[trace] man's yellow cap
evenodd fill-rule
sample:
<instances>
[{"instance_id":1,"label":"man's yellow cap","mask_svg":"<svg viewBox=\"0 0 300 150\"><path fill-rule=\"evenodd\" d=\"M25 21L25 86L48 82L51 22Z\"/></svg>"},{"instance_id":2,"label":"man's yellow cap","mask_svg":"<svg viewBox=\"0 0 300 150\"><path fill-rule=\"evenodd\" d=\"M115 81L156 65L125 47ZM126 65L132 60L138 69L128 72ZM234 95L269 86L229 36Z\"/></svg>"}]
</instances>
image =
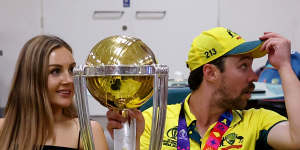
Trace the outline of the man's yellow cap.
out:
<instances>
[{"instance_id":1,"label":"man's yellow cap","mask_svg":"<svg viewBox=\"0 0 300 150\"><path fill-rule=\"evenodd\" d=\"M190 70L192 71L199 67L220 57L224 55L231 55L248 54L254 58L262 57L268 52L260 50L260 48L263 42L260 40L247 42L240 36L236 33L230 30L223 27L217 27L203 32L193 40L188 56L187 64Z\"/></svg>"}]
</instances>

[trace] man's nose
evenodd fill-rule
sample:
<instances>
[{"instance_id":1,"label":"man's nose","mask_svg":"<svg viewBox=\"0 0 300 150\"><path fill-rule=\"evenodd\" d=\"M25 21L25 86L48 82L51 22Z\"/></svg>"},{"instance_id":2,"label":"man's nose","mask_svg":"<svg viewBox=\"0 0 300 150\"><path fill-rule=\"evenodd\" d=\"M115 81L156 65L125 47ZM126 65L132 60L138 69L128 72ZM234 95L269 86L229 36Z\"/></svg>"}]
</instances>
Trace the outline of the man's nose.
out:
<instances>
[{"instance_id":1,"label":"man's nose","mask_svg":"<svg viewBox=\"0 0 300 150\"><path fill-rule=\"evenodd\" d=\"M254 82L258 81L258 75L255 73L257 72L255 72L251 69L250 73L249 82Z\"/></svg>"}]
</instances>

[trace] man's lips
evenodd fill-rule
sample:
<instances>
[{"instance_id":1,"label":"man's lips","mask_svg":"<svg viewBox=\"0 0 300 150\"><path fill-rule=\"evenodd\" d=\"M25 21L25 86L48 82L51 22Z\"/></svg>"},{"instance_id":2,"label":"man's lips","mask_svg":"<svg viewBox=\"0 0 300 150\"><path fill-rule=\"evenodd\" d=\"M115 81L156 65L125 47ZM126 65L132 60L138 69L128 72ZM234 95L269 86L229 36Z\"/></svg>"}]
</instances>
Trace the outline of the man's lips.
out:
<instances>
[{"instance_id":1,"label":"man's lips","mask_svg":"<svg viewBox=\"0 0 300 150\"><path fill-rule=\"evenodd\" d=\"M254 83L249 83L247 88L246 88L241 92L243 93L250 94L254 91L255 87Z\"/></svg>"}]
</instances>

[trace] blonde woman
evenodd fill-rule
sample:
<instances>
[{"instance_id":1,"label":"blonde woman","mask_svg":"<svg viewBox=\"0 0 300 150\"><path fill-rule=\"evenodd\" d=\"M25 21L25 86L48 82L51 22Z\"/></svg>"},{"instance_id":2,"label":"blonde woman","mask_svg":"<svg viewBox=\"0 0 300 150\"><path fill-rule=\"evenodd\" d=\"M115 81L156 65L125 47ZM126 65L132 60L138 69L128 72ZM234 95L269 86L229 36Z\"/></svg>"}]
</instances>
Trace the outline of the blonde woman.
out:
<instances>
[{"instance_id":1,"label":"blonde woman","mask_svg":"<svg viewBox=\"0 0 300 150\"><path fill-rule=\"evenodd\" d=\"M4 118L0 119L0 150L53 150L53 149L68 150L83 149L83 145L80 142L80 129L76 111L73 102L74 88L72 75L72 71L75 66L75 62L72 53L72 49L68 44L58 37L45 35L41 35L33 38L25 44L21 51L17 62L7 103L5 110L5 114ZM91 121L95 144L95 148L103 150L108 149L102 127L95 121Z\"/></svg>"}]
</instances>

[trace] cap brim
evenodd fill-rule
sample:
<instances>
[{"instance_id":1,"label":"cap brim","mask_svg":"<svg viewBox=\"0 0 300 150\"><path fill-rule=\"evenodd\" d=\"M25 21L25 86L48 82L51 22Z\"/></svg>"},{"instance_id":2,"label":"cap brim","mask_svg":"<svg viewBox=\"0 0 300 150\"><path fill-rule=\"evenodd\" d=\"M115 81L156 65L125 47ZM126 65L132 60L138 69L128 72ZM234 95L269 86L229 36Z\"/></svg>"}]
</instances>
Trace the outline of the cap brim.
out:
<instances>
[{"instance_id":1,"label":"cap brim","mask_svg":"<svg viewBox=\"0 0 300 150\"><path fill-rule=\"evenodd\" d=\"M228 55L234 55L247 54L251 54L252 57L255 58L263 57L267 52L263 50L260 50L260 48L262 45L263 41L259 40L255 40L257 41L253 41L245 42L234 48L225 54Z\"/></svg>"}]
</instances>

